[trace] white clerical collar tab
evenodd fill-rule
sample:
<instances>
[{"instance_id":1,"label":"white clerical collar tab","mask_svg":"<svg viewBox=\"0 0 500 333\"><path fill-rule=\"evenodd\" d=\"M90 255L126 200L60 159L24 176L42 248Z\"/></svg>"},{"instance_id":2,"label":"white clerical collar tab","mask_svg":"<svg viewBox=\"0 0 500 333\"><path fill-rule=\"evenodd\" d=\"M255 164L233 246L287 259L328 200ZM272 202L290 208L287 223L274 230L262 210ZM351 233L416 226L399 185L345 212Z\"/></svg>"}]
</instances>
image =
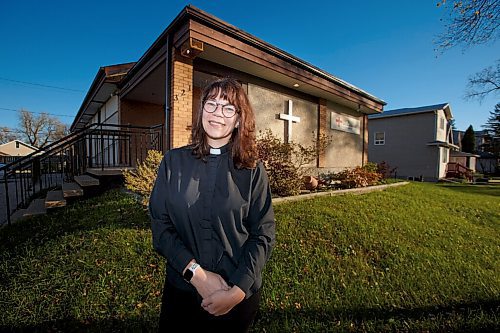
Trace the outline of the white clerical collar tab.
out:
<instances>
[{"instance_id":1,"label":"white clerical collar tab","mask_svg":"<svg viewBox=\"0 0 500 333\"><path fill-rule=\"evenodd\" d=\"M217 148L210 148L210 154L216 155L220 155L221 153L221 149Z\"/></svg>"}]
</instances>

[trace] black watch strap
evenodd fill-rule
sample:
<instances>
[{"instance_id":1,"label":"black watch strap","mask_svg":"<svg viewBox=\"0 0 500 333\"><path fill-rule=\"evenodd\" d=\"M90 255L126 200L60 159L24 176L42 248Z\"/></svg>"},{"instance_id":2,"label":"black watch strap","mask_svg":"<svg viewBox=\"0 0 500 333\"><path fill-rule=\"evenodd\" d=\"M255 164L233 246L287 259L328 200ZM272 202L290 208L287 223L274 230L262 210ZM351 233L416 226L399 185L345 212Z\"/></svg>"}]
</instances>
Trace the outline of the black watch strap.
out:
<instances>
[{"instance_id":1,"label":"black watch strap","mask_svg":"<svg viewBox=\"0 0 500 333\"><path fill-rule=\"evenodd\" d=\"M183 275L183 278L188 282L190 282L193 277L195 273L196 269L200 267L200 265L196 263L192 263L186 270Z\"/></svg>"}]
</instances>

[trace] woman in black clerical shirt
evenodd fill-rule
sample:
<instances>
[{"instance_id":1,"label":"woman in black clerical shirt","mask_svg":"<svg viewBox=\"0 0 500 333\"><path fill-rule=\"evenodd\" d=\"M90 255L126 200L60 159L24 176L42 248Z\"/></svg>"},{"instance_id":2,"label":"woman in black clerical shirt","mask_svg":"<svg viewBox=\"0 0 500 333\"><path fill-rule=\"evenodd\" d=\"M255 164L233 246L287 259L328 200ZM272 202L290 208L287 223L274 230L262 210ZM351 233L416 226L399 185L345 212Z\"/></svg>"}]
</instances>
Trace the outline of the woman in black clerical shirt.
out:
<instances>
[{"instance_id":1,"label":"woman in black clerical shirt","mask_svg":"<svg viewBox=\"0 0 500 333\"><path fill-rule=\"evenodd\" d=\"M262 271L270 255L275 242L275 223L267 174L262 164L258 161L255 139L255 117L245 92L237 81L230 79L220 79L209 85L202 94L201 107L193 128L193 144L168 151L162 161L150 200L150 210L154 248L167 260L167 270L160 317L160 330L171 332L195 332L198 328L202 332L247 332L258 310L262 281Z\"/></svg>"}]
</instances>

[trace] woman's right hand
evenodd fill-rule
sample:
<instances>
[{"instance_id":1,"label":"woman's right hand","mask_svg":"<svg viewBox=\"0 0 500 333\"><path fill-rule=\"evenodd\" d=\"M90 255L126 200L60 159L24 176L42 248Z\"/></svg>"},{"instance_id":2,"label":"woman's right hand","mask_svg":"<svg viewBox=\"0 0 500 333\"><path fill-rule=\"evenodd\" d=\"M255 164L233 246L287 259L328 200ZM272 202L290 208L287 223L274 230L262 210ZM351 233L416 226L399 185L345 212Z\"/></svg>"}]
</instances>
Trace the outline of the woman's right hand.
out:
<instances>
[{"instance_id":1,"label":"woman's right hand","mask_svg":"<svg viewBox=\"0 0 500 333\"><path fill-rule=\"evenodd\" d=\"M207 271L201 267L196 270L196 273L193 277L190 282L195 287L197 291L203 299L207 298L215 292L221 290L229 290L230 288L224 279L220 275L213 272Z\"/></svg>"}]
</instances>

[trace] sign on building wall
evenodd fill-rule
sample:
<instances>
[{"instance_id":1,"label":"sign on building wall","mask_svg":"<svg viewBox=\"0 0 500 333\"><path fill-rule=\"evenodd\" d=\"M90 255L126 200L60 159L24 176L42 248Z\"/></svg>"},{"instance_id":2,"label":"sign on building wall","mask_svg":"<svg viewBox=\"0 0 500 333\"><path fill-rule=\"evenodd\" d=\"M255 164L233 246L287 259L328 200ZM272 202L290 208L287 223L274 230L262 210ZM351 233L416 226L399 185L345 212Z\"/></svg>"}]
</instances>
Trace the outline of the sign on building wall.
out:
<instances>
[{"instance_id":1,"label":"sign on building wall","mask_svg":"<svg viewBox=\"0 0 500 333\"><path fill-rule=\"evenodd\" d=\"M338 113L331 111L331 129L342 131L355 134L360 134L360 120L354 117L343 114Z\"/></svg>"}]
</instances>

